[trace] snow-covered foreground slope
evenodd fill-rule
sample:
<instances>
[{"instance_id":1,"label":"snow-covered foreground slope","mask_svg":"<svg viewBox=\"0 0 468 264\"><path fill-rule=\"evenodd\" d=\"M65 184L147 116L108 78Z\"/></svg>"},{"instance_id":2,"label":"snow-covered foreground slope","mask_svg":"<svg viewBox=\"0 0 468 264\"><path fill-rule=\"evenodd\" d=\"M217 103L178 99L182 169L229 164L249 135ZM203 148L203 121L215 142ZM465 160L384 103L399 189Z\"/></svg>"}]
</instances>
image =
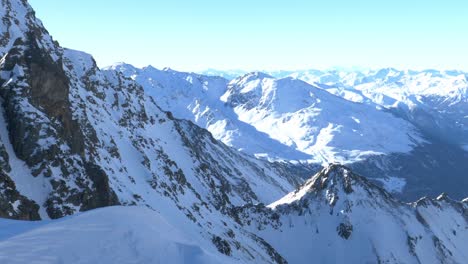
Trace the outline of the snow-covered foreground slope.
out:
<instances>
[{"instance_id":1,"label":"snow-covered foreground slope","mask_svg":"<svg viewBox=\"0 0 468 264\"><path fill-rule=\"evenodd\" d=\"M177 264L190 263L198 264L213 263L234 263L235 261L226 256L206 248L206 241L199 237L195 238L188 236L162 216L155 212L144 207L110 207L103 209L99 209L58 220L38 222L24 222L0 219L0 263L6 264L41 263L55 264L64 263L80 263L84 264L99 263L105 264L126 263L173 263Z\"/></svg>"}]
</instances>

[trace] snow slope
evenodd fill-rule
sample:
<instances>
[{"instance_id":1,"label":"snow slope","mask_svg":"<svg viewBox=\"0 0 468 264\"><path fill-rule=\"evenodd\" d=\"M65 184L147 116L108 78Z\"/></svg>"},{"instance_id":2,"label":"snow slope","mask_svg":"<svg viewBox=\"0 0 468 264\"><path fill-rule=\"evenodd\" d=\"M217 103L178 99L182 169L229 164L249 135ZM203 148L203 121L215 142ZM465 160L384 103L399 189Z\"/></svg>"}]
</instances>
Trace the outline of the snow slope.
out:
<instances>
[{"instance_id":1,"label":"snow slope","mask_svg":"<svg viewBox=\"0 0 468 264\"><path fill-rule=\"evenodd\" d=\"M302 81L292 78L276 79L268 75L257 73L252 73L236 79L230 83L227 91L221 99L234 108L240 120L252 125L262 132L268 132L271 137L289 146L293 146L297 149L310 155L312 160L319 163L327 164L331 162L350 163L365 159L366 156L373 155L387 154L397 152L406 153L411 151L415 145L420 144L424 142L417 129L406 121L380 109L367 105L354 103L332 95L322 89L310 85Z\"/></svg>"},{"instance_id":2,"label":"snow slope","mask_svg":"<svg viewBox=\"0 0 468 264\"><path fill-rule=\"evenodd\" d=\"M154 98L158 105L163 109L172 112L175 117L192 121L199 126L205 128L211 132L215 138L230 146L249 154L275 159L280 158L290 160L306 160L311 157L307 154L271 138L268 133L258 131L255 127L245 122L240 121L234 110L219 99L226 92L228 81L220 77L207 76L191 73L178 72L170 69L159 70L150 66L140 69L128 64L119 63L106 68L107 71L117 71L134 80L144 87L146 93Z\"/></svg>"},{"instance_id":3,"label":"snow slope","mask_svg":"<svg viewBox=\"0 0 468 264\"><path fill-rule=\"evenodd\" d=\"M366 71L318 71L314 70L291 72L281 74L273 73L275 77L288 76L308 82L319 86L334 94L351 101L378 105L390 109L405 118L419 128L430 134L450 143L464 146L468 141L468 96L468 73L453 70L449 71L429 70L418 71L406 70L399 70L392 68L383 69Z\"/></svg>"},{"instance_id":4,"label":"snow slope","mask_svg":"<svg viewBox=\"0 0 468 264\"><path fill-rule=\"evenodd\" d=\"M211 252L206 249L202 239L190 237L165 219L157 213L144 207L108 207L64 218L59 220L36 222L24 222L0 219L0 262L5 264L22 263L46 263L50 264L69 263L101 263L105 264L124 263L181 263L234 263L235 261L219 253Z\"/></svg>"}]
</instances>

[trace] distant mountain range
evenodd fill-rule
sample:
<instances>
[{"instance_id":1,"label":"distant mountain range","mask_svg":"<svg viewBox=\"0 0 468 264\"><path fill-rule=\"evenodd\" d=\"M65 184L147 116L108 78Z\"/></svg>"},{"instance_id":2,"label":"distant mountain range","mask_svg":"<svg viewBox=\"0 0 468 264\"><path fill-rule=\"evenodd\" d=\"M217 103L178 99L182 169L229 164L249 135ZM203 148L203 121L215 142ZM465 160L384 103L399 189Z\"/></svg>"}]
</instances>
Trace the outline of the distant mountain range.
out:
<instances>
[{"instance_id":1,"label":"distant mountain range","mask_svg":"<svg viewBox=\"0 0 468 264\"><path fill-rule=\"evenodd\" d=\"M265 73L252 72L230 80L221 77L179 72L169 69L158 70L150 66L140 69L121 62L105 69L118 71L142 85L147 93L164 109L171 111L176 117L189 120L211 132L215 138L230 146L259 158L322 165L334 162L347 164L358 172L368 177L405 200L413 200L425 195L435 196L444 191L457 198L464 198L468 184L465 161L468 156L466 145L468 139L467 94L468 81L465 73L425 71L419 72L386 69L370 72L324 72L315 70L300 72L275 72L276 77Z\"/></svg>"}]
</instances>

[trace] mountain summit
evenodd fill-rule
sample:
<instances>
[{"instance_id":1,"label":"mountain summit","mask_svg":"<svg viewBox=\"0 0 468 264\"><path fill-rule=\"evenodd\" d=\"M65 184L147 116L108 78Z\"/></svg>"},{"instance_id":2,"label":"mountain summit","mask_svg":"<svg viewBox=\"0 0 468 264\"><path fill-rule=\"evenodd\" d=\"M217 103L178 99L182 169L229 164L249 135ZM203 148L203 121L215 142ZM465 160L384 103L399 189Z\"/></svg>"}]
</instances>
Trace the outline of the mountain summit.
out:
<instances>
[{"instance_id":1,"label":"mountain summit","mask_svg":"<svg viewBox=\"0 0 468 264\"><path fill-rule=\"evenodd\" d=\"M466 245L468 237L468 203L453 201L444 194L435 199L423 198L414 203L401 203L381 188L376 186L366 179L354 173L347 167L334 164L324 169L296 190L266 207L258 206L247 206L241 209L244 222L252 232L257 232L291 263L303 263L305 259L322 263L463 263L468 256L458 245Z\"/></svg>"}]
</instances>

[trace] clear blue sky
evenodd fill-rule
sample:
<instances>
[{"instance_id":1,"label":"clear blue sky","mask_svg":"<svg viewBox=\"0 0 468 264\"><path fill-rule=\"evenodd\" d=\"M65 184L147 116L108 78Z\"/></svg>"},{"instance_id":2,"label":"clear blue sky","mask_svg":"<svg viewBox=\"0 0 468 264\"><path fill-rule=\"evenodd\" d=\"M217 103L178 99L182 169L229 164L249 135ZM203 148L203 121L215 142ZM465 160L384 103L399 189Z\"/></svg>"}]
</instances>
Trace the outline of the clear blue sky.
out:
<instances>
[{"instance_id":1,"label":"clear blue sky","mask_svg":"<svg viewBox=\"0 0 468 264\"><path fill-rule=\"evenodd\" d=\"M208 68L256 70L265 69L293 69L341 67L362 67L371 68L384 67L411 68L468 69L468 0L394 0L390 1L368 0L289 0L285 1L273 0L164 0L87 0L75 1L53 0L29 0L39 17L51 33L63 46L92 53L101 67L120 61L124 61L139 66L151 65L161 68L166 66L181 70L199 70Z\"/></svg>"}]
</instances>

